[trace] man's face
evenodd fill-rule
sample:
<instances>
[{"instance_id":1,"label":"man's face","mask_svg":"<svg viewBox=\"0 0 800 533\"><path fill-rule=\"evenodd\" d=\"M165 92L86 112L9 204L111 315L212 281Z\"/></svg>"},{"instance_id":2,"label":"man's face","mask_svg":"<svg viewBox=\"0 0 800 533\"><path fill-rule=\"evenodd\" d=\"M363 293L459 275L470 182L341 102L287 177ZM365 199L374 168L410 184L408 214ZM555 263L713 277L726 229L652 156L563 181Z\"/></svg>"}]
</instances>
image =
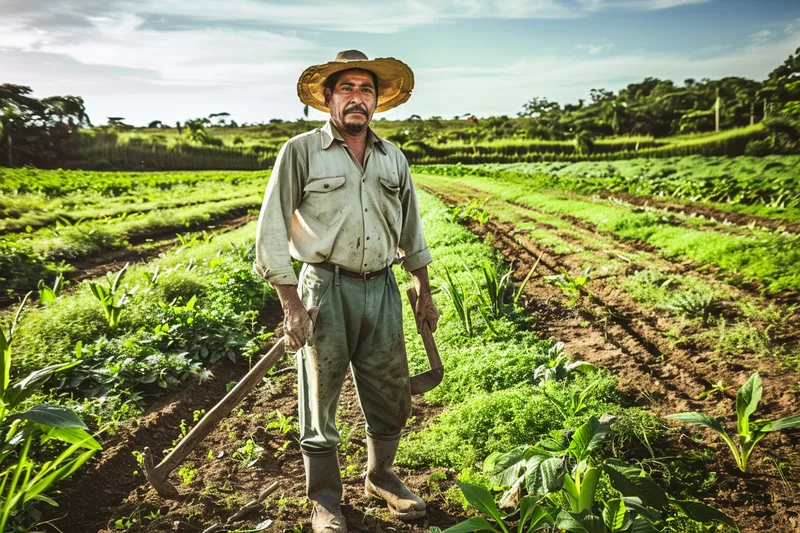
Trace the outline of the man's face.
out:
<instances>
[{"instance_id":1,"label":"man's face","mask_svg":"<svg viewBox=\"0 0 800 533\"><path fill-rule=\"evenodd\" d=\"M368 126L377 105L377 96L372 75L367 71L359 69L350 69L341 73L333 91L326 89L325 93L326 101L330 111L332 121L338 129L343 130L352 135L356 135L364 131Z\"/></svg>"}]
</instances>

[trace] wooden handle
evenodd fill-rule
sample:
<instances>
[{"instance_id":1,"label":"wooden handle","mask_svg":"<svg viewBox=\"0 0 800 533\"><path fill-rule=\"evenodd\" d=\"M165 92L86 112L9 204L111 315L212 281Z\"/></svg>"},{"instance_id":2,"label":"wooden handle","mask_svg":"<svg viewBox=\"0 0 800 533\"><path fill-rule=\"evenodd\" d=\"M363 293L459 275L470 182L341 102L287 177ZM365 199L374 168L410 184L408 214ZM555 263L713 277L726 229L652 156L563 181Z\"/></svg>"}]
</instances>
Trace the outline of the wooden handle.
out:
<instances>
[{"instance_id":1,"label":"wooden handle","mask_svg":"<svg viewBox=\"0 0 800 533\"><path fill-rule=\"evenodd\" d=\"M431 369L437 369L443 366L433 335L426 320L423 320L421 330L421 335L426 352L430 363ZM415 288L412 287L407 290L407 294L416 322L416 312L417 294Z\"/></svg>"}]
</instances>

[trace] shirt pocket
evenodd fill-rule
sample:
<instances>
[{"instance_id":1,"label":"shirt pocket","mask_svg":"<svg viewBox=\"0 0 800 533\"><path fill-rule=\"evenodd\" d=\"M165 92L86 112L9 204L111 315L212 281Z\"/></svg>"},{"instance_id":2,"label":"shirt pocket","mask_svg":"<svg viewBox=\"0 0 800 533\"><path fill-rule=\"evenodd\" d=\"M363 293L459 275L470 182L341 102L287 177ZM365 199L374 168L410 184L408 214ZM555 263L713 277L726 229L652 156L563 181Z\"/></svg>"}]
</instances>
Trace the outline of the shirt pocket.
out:
<instances>
[{"instance_id":1,"label":"shirt pocket","mask_svg":"<svg viewBox=\"0 0 800 533\"><path fill-rule=\"evenodd\" d=\"M395 176L394 179L387 177L379 177L378 179L380 186L379 194L381 210L387 220L389 226L394 226L399 220L401 214L400 185Z\"/></svg>"},{"instance_id":2,"label":"shirt pocket","mask_svg":"<svg viewBox=\"0 0 800 533\"><path fill-rule=\"evenodd\" d=\"M344 213L347 207L345 180L345 176L329 176L327 177L310 177L303 189L302 202L299 209L303 215L313 218L327 227L331 227Z\"/></svg>"}]
</instances>

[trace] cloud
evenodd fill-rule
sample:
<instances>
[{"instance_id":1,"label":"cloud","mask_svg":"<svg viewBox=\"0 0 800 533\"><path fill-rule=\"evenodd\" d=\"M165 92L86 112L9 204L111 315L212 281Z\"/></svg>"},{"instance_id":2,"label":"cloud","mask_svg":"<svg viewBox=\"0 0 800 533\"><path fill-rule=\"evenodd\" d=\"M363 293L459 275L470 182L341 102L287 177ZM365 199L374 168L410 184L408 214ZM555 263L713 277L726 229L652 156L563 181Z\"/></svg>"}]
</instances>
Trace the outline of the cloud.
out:
<instances>
[{"instance_id":1,"label":"cloud","mask_svg":"<svg viewBox=\"0 0 800 533\"><path fill-rule=\"evenodd\" d=\"M577 0L582 9L589 12L604 11L614 9L640 11L656 11L674 8L688 5L692 5L708 3L714 0Z\"/></svg>"},{"instance_id":2,"label":"cloud","mask_svg":"<svg viewBox=\"0 0 800 533\"><path fill-rule=\"evenodd\" d=\"M583 51L591 55L597 55L608 51L612 49L614 45L611 43L599 43L597 44L579 44L575 46L576 49Z\"/></svg>"},{"instance_id":3,"label":"cloud","mask_svg":"<svg viewBox=\"0 0 800 533\"><path fill-rule=\"evenodd\" d=\"M762 30L749 36L752 42L756 44L761 44L767 42L771 37L773 33L769 30Z\"/></svg>"}]
</instances>

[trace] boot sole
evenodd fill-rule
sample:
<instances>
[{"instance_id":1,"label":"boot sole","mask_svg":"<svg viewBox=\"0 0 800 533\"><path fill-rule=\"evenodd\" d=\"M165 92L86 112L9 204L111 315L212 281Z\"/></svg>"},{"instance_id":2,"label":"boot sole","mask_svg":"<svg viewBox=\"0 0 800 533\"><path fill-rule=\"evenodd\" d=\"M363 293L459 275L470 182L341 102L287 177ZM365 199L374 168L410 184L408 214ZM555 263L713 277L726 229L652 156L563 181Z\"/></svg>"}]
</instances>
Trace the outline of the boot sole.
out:
<instances>
[{"instance_id":1,"label":"boot sole","mask_svg":"<svg viewBox=\"0 0 800 533\"><path fill-rule=\"evenodd\" d=\"M391 515L394 517L404 521L419 519L425 516L427 511L426 509L404 513L398 511L394 508L383 498L376 493L372 492L370 489L365 487L365 496L370 499L386 503Z\"/></svg>"}]
</instances>

